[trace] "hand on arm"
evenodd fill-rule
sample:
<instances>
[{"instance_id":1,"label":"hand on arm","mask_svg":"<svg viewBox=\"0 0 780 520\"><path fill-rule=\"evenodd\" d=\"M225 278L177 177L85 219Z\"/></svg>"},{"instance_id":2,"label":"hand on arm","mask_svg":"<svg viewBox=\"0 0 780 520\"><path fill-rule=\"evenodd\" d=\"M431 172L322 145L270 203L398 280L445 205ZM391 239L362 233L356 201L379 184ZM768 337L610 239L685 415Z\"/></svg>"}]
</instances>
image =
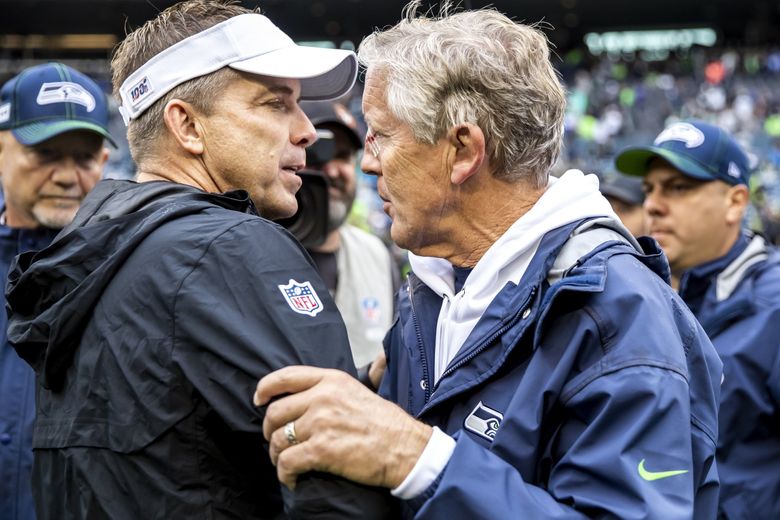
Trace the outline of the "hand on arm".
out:
<instances>
[{"instance_id":1,"label":"hand on arm","mask_svg":"<svg viewBox=\"0 0 780 520\"><path fill-rule=\"evenodd\" d=\"M422 453L432 433L432 428L414 419L396 405L376 395L355 379L342 371L301 366L293 366L280 369L266 376L258 383L254 398L255 406L267 405L275 396L284 396L268 405L263 425L264 436L270 442L270 456L277 469L279 480L290 488L294 488L297 476L310 471L322 471L342 476L350 480L368 485L395 488L405 479ZM285 432L285 425L292 420L298 444L291 445Z\"/></svg>"}]
</instances>

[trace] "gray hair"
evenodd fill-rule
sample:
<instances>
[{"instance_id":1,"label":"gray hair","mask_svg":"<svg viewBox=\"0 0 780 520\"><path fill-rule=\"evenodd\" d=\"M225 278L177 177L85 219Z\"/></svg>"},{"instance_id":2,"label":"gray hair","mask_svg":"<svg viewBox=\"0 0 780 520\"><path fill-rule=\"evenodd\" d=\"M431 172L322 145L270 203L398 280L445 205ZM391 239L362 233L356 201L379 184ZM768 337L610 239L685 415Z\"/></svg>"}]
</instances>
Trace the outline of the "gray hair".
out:
<instances>
[{"instance_id":1,"label":"gray hair","mask_svg":"<svg viewBox=\"0 0 780 520\"><path fill-rule=\"evenodd\" d=\"M386 101L394 116L409 125L417 141L433 144L455 125L469 123L479 126L485 134L488 158L496 177L511 181L523 180L538 188L547 185L549 171L561 151L564 130L563 123L566 100L564 89L552 64L546 36L536 27L521 24L490 8L449 14L449 2L444 2L439 16L417 15L420 0L415 0L406 6L404 19L392 28L377 31L365 38L359 46L358 57L362 66L381 70L386 76Z\"/></svg>"}]
</instances>

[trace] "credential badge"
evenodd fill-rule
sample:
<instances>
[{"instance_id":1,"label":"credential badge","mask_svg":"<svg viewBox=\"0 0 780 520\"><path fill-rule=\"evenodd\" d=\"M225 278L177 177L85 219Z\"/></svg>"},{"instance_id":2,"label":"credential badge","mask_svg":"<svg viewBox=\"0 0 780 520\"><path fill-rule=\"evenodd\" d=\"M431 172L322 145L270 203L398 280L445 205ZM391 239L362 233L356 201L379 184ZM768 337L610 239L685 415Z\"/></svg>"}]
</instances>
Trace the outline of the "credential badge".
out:
<instances>
[{"instance_id":1,"label":"credential badge","mask_svg":"<svg viewBox=\"0 0 780 520\"><path fill-rule=\"evenodd\" d=\"M315 316L323 309L323 305L316 292L309 281L300 283L290 278L288 285L277 285L288 304L295 312L311 316Z\"/></svg>"},{"instance_id":2,"label":"credential badge","mask_svg":"<svg viewBox=\"0 0 780 520\"><path fill-rule=\"evenodd\" d=\"M474 409L466 418L464 422L464 427L468 430L492 442L503 419L503 414L491 408L486 406L480 401Z\"/></svg>"}]
</instances>

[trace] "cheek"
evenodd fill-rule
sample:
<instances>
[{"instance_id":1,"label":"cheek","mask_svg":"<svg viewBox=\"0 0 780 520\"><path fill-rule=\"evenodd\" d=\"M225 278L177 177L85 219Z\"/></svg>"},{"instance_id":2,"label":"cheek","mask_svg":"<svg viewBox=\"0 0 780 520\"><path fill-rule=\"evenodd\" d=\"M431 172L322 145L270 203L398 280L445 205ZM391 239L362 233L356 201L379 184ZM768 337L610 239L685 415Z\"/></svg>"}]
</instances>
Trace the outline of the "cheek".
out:
<instances>
[{"instance_id":1,"label":"cheek","mask_svg":"<svg viewBox=\"0 0 780 520\"><path fill-rule=\"evenodd\" d=\"M85 193L91 191L97 183L101 180L102 176L102 167L96 167L85 172L80 175L81 185Z\"/></svg>"}]
</instances>

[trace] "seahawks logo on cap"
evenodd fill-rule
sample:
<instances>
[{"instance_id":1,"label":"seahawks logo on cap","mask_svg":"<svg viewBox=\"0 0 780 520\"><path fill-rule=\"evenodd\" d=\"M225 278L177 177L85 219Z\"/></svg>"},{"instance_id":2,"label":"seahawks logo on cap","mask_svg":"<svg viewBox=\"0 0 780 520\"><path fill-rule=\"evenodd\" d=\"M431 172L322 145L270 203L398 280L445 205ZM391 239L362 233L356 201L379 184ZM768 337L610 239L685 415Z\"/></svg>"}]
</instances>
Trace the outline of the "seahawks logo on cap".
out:
<instances>
[{"instance_id":1,"label":"seahawks logo on cap","mask_svg":"<svg viewBox=\"0 0 780 520\"><path fill-rule=\"evenodd\" d=\"M85 107L89 113L94 110L96 105L96 101L92 94L79 84L71 82L52 82L42 84L36 100L39 105L43 105L66 102L79 104Z\"/></svg>"},{"instance_id":2,"label":"seahawks logo on cap","mask_svg":"<svg viewBox=\"0 0 780 520\"><path fill-rule=\"evenodd\" d=\"M727 173L732 177L739 179L741 176L741 171L739 167L733 162L729 162Z\"/></svg>"},{"instance_id":3,"label":"seahawks logo on cap","mask_svg":"<svg viewBox=\"0 0 780 520\"><path fill-rule=\"evenodd\" d=\"M503 419L503 414L491 408L486 406L480 401L470 414L466 418L464 422L464 427L468 430L492 442Z\"/></svg>"},{"instance_id":4,"label":"seahawks logo on cap","mask_svg":"<svg viewBox=\"0 0 780 520\"><path fill-rule=\"evenodd\" d=\"M671 141L679 141L684 143L686 148L694 148L699 146L704 143L705 137L701 130L688 123L675 123L660 133L655 140L653 145L658 145L664 142Z\"/></svg>"},{"instance_id":5,"label":"seahawks logo on cap","mask_svg":"<svg viewBox=\"0 0 780 520\"><path fill-rule=\"evenodd\" d=\"M0 123L4 123L8 121L10 119L11 107L11 103L7 103L3 105L0 105Z\"/></svg>"}]
</instances>

